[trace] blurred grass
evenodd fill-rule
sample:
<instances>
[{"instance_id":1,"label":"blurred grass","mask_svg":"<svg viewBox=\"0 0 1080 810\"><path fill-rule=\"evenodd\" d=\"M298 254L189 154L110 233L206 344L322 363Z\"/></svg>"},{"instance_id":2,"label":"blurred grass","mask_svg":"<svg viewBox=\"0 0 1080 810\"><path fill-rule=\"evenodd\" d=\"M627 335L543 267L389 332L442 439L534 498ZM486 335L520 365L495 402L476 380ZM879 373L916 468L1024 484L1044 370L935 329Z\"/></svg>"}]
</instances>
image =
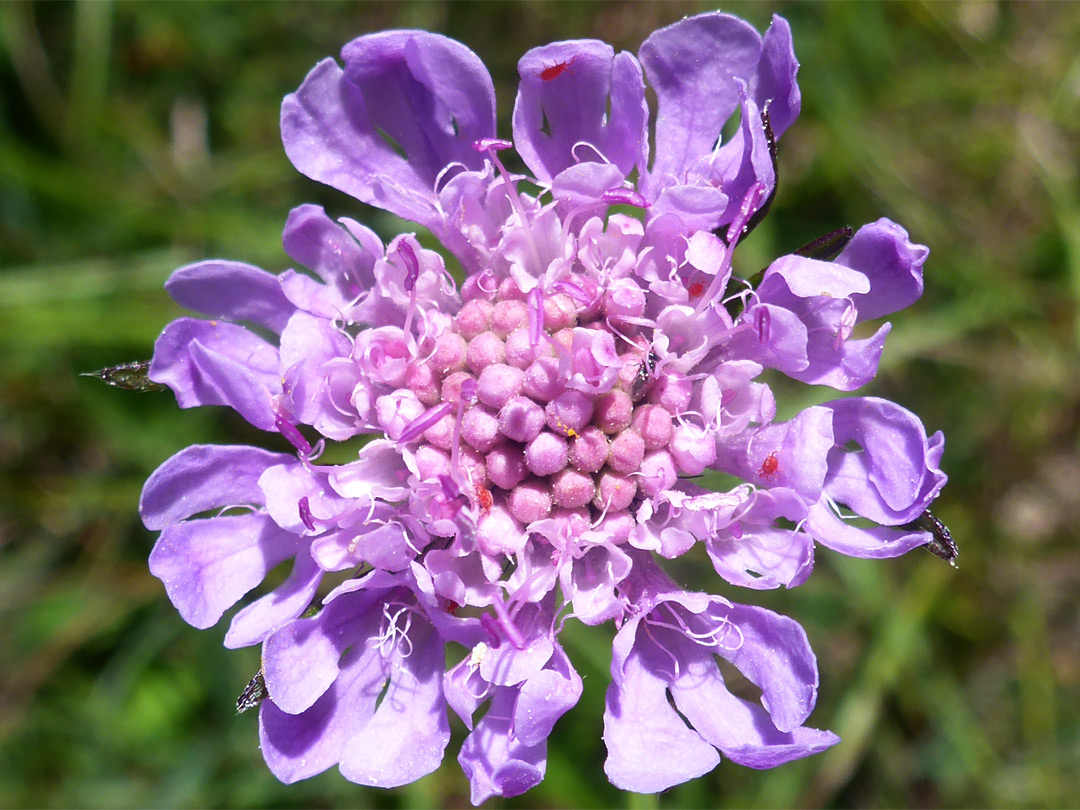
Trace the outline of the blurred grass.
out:
<instances>
[{"instance_id":1,"label":"blurred grass","mask_svg":"<svg viewBox=\"0 0 1080 810\"><path fill-rule=\"evenodd\" d=\"M135 514L141 482L162 459L191 442L266 442L237 419L215 409L180 412L168 395L113 391L77 373L148 356L157 333L178 312L160 288L171 269L199 257L225 256L281 270L280 228L291 205L314 200L338 215L359 216L387 238L402 225L294 173L276 135L278 105L317 61L359 34L391 26L443 31L473 47L492 70L500 102L500 132L508 135L518 56L530 47L560 38L598 37L632 51L652 29L707 6L688 3L85 4L0 3L0 651L0 807L464 806L469 792L450 755L441 771L399 792L371 792L330 773L291 787L280 786L261 765L254 716L233 717L233 701L258 665L257 650L224 651L221 628L199 633L183 624L144 565L152 543ZM805 111L781 146L781 189L772 214L739 255L752 269L832 228L890 216L931 249L925 298L895 320L881 372L867 392L899 401L945 432L948 487L934 509L962 544L959 572L920 552L895 561L862 562L821 551L812 581L792 592L726 595L786 612L803 622L819 657L822 691L812 723L838 731L845 741L823 756L760 773L724 764L707 777L654 798L621 795L602 777L601 708L608 663L604 630L573 627L565 639L586 684L585 698L554 730L547 781L509 807L1064 806L1080 797L1080 548L1075 527L1080 516L1080 307L1080 55L1080 6L1074 4L922 3L777 5L794 29ZM701 559L672 569L688 585L717 589ZM773 7L733 3L724 7L765 28ZM790 410L830 395L779 385Z\"/></svg>"}]
</instances>

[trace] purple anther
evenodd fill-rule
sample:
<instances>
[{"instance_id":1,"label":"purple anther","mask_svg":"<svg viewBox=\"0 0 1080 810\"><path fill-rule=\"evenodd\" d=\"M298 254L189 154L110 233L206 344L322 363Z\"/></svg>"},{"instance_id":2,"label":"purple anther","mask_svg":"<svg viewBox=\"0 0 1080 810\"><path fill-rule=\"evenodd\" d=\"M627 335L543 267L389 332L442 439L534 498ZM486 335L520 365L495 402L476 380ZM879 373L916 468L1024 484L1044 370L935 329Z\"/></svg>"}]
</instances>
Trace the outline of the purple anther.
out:
<instances>
[{"instance_id":1,"label":"purple anther","mask_svg":"<svg viewBox=\"0 0 1080 810\"><path fill-rule=\"evenodd\" d=\"M528 303L530 346L536 346L540 341L542 336L544 321L543 294L539 286L536 286L530 294Z\"/></svg>"},{"instance_id":2,"label":"purple anther","mask_svg":"<svg viewBox=\"0 0 1080 810\"><path fill-rule=\"evenodd\" d=\"M412 441L418 438L429 428L453 410L453 405L447 401L428 409L418 417L410 422L402 431L398 439L399 444Z\"/></svg>"},{"instance_id":3,"label":"purple anther","mask_svg":"<svg viewBox=\"0 0 1080 810\"><path fill-rule=\"evenodd\" d=\"M748 222L760 208L767 195L767 188L765 184L760 182L755 182L747 192L742 201L738 214L730 225L727 234L727 241L729 245L733 244L741 237Z\"/></svg>"},{"instance_id":4,"label":"purple anther","mask_svg":"<svg viewBox=\"0 0 1080 810\"><path fill-rule=\"evenodd\" d=\"M417 257L411 245L405 239L398 242L398 248L407 267L407 273L404 286L407 291L412 292L418 279L420 270Z\"/></svg>"},{"instance_id":5,"label":"purple anther","mask_svg":"<svg viewBox=\"0 0 1080 810\"><path fill-rule=\"evenodd\" d=\"M583 305L591 304L592 298L585 289L573 282L563 280L553 283L552 288L564 293Z\"/></svg>"},{"instance_id":6,"label":"purple anther","mask_svg":"<svg viewBox=\"0 0 1080 810\"><path fill-rule=\"evenodd\" d=\"M455 515L460 509L463 504L460 488L450 475L439 475L438 480L446 505L456 504L458 508L454 511Z\"/></svg>"},{"instance_id":7,"label":"purple anther","mask_svg":"<svg viewBox=\"0 0 1080 810\"><path fill-rule=\"evenodd\" d=\"M280 433L295 447L302 458L305 458L311 455L313 448L296 426L287 420L282 411L275 413L275 425Z\"/></svg>"},{"instance_id":8,"label":"purple anther","mask_svg":"<svg viewBox=\"0 0 1080 810\"><path fill-rule=\"evenodd\" d=\"M499 151L512 148L514 144L510 141L494 138L484 138L474 141L473 148L478 152L486 152L490 150Z\"/></svg>"},{"instance_id":9,"label":"purple anther","mask_svg":"<svg viewBox=\"0 0 1080 810\"><path fill-rule=\"evenodd\" d=\"M649 208L650 204L646 198L634 190L630 189L621 188L604 191L601 197L603 202L613 205L619 204L632 206L640 208Z\"/></svg>"},{"instance_id":10,"label":"purple anther","mask_svg":"<svg viewBox=\"0 0 1080 810\"><path fill-rule=\"evenodd\" d=\"M480 622L481 626L487 633L491 641L490 646L496 648L500 646L502 638L498 621L495 617L488 613L485 613L480 616Z\"/></svg>"},{"instance_id":11,"label":"purple anther","mask_svg":"<svg viewBox=\"0 0 1080 810\"><path fill-rule=\"evenodd\" d=\"M316 529L313 516L309 504L309 499L306 495L299 499L298 504L299 517L306 528L310 531L315 531Z\"/></svg>"},{"instance_id":12,"label":"purple anther","mask_svg":"<svg viewBox=\"0 0 1080 810\"><path fill-rule=\"evenodd\" d=\"M841 316L839 328L838 327L833 346L834 350L839 351L844 342L849 339L857 322L858 312L854 302L849 299L844 311Z\"/></svg>"},{"instance_id":13,"label":"purple anther","mask_svg":"<svg viewBox=\"0 0 1080 810\"><path fill-rule=\"evenodd\" d=\"M477 395L478 384L475 378L470 377L462 382L460 390L461 400L467 402L471 403L476 401Z\"/></svg>"},{"instance_id":14,"label":"purple anther","mask_svg":"<svg viewBox=\"0 0 1080 810\"><path fill-rule=\"evenodd\" d=\"M770 327L771 319L769 311L767 307L755 307L754 326L758 336L759 341L764 344L768 343L770 334Z\"/></svg>"},{"instance_id":15,"label":"purple anther","mask_svg":"<svg viewBox=\"0 0 1080 810\"><path fill-rule=\"evenodd\" d=\"M493 600L492 604L498 617L498 624L516 650L523 650L526 646L524 638L518 629L514 624L512 618L506 610L501 598L497 594Z\"/></svg>"}]
</instances>

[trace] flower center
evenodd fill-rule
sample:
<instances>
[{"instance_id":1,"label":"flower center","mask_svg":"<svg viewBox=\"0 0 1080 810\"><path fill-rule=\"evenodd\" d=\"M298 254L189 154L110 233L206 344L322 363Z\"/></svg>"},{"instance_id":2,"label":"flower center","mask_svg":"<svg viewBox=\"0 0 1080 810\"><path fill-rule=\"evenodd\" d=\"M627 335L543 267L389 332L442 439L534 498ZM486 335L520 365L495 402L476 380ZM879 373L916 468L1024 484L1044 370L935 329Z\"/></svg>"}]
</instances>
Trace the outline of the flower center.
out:
<instances>
[{"instance_id":1,"label":"flower center","mask_svg":"<svg viewBox=\"0 0 1080 810\"><path fill-rule=\"evenodd\" d=\"M627 296L605 295L585 304L565 292L528 297L508 278L491 298L475 297L463 304L450 327L427 348L428 359L412 368L405 383L434 419L416 439L415 458L422 480L448 474L456 478L482 513L497 503L524 525L548 517L553 509L582 510L591 520L627 509L639 491L650 496L673 483L678 471L668 447L674 435L672 413L651 377L647 342L639 327L624 321ZM612 333L622 364L613 388L592 394L566 386L577 364L571 353L576 327ZM570 280L565 289L589 288Z\"/></svg>"}]
</instances>

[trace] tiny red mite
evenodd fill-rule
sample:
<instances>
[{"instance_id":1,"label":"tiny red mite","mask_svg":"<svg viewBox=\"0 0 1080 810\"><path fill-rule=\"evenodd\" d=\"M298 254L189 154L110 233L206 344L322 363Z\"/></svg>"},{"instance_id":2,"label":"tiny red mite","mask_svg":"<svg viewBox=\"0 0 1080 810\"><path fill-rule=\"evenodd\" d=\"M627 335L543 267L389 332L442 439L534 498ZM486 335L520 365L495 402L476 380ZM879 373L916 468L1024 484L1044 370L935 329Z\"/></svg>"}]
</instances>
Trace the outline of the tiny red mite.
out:
<instances>
[{"instance_id":1,"label":"tiny red mite","mask_svg":"<svg viewBox=\"0 0 1080 810\"><path fill-rule=\"evenodd\" d=\"M576 59L576 55L569 60L557 63L544 69L538 74L540 79L546 82L556 78L565 72L574 73L568 69Z\"/></svg>"},{"instance_id":2,"label":"tiny red mite","mask_svg":"<svg viewBox=\"0 0 1080 810\"><path fill-rule=\"evenodd\" d=\"M693 282L688 288L688 295L690 299L695 299L701 296L705 289L704 284L700 282Z\"/></svg>"},{"instance_id":3,"label":"tiny red mite","mask_svg":"<svg viewBox=\"0 0 1080 810\"><path fill-rule=\"evenodd\" d=\"M475 487L476 500L483 513L487 513L493 506L493 496L489 490L483 486L478 484Z\"/></svg>"},{"instance_id":4,"label":"tiny red mite","mask_svg":"<svg viewBox=\"0 0 1080 810\"><path fill-rule=\"evenodd\" d=\"M774 480L780 469L779 461L777 457L777 451L772 451L763 461L758 471L759 477L770 481Z\"/></svg>"}]
</instances>

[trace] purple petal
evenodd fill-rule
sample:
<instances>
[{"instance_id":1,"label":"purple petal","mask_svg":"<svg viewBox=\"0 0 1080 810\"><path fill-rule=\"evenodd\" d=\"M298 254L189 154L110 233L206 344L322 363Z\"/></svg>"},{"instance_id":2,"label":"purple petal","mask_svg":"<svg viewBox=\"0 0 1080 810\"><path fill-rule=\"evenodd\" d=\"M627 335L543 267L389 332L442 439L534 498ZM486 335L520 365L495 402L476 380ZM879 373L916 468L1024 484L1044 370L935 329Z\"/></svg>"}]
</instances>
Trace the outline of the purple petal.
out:
<instances>
[{"instance_id":1,"label":"purple petal","mask_svg":"<svg viewBox=\"0 0 1080 810\"><path fill-rule=\"evenodd\" d=\"M263 492L267 512L280 527L300 535L304 534L306 529L299 505L302 498L307 498L308 514L318 520L332 519L352 505L348 500L337 496L328 485L328 476L325 471L298 463L295 458L287 462L267 469L260 478L259 485Z\"/></svg>"},{"instance_id":2,"label":"purple petal","mask_svg":"<svg viewBox=\"0 0 1080 810\"><path fill-rule=\"evenodd\" d=\"M762 690L761 701L777 729L788 732L802 725L814 708L817 696L818 674L816 660L803 628L792 619L762 608L735 604L730 610L714 608L718 615L722 613L726 621L738 629L739 644L727 644L734 634L724 635L724 643L718 643L713 651L730 662L751 682Z\"/></svg>"},{"instance_id":3,"label":"purple petal","mask_svg":"<svg viewBox=\"0 0 1080 810\"><path fill-rule=\"evenodd\" d=\"M738 241L748 219L757 213L776 184L776 175L760 109L751 99L742 98L740 127L729 141L725 144L703 165L690 173L698 182L721 186L729 200L727 208L720 217L719 222L731 222L736 233L729 235L729 242Z\"/></svg>"},{"instance_id":4,"label":"purple petal","mask_svg":"<svg viewBox=\"0 0 1080 810\"><path fill-rule=\"evenodd\" d=\"M267 327L271 332L280 333L289 317L296 309L283 294L276 275L238 261L209 260L182 267L171 275L165 283L165 291L182 307L228 321L245 321Z\"/></svg>"},{"instance_id":5,"label":"purple petal","mask_svg":"<svg viewBox=\"0 0 1080 810\"><path fill-rule=\"evenodd\" d=\"M790 376L807 368L809 364L807 353L808 332L806 326L796 313L787 308L766 303L761 303L748 308L740 319L741 323L751 325L753 329L736 333L727 345L730 356L751 360L770 368L774 368Z\"/></svg>"},{"instance_id":6,"label":"purple petal","mask_svg":"<svg viewBox=\"0 0 1080 810\"><path fill-rule=\"evenodd\" d=\"M238 262L210 260L186 266L175 271L166 282L165 289L179 305L211 317L234 321L246 321L265 327L279 334L295 308L282 293L276 276L251 265Z\"/></svg>"},{"instance_id":7,"label":"purple petal","mask_svg":"<svg viewBox=\"0 0 1080 810\"><path fill-rule=\"evenodd\" d=\"M891 324L886 323L872 336L864 340L846 340L838 343L838 339L824 330L810 330L807 348L808 367L802 370L786 372L792 378L811 385L827 385L841 391L854 391L871 381L876 375L887 335L891 330ZM836 305L842 306L842 302L835 302Z\"/></svg>"},{"instance_id":8,"label":"purple petal","mask_svg":"<svg viewBox=\"0 0 1080 810\"><path fill-rule=\"evenodd\" d=\"M179 452L162 464L148 479L142 491L139 510L145 526L151 530L159 530L204 511L240 504L263 505L263 494L258 485L259 476L269 467L289 460L291 456L244 446L193 445Z\"/></svg>"},{"instance_id":9,"label":"purple petal","mask_svg":"<svg viewBox=\"0 0 1080 810\"><path fill-rule=\"evenodd\" d=\"M759 296L770 302L795 309L799 299L811 299L823 297L842 299L855 294L865 294L871 290L871 284L865 274L842 264L811 259L796 255L788 255L778 259L770 265L759 287ZM785 295L785 291L790 291L790 295Z\"/></svg>"},{"instance_id":10,"label":"purple petal","mask_svg":"<svg viewBox=\"0 0 1080 810\"><path fill-rule=\"evenodd\" d=\"M559 173L552 182L552 196L566 207L566 211L571 211L580 206L590 207L598 211L606 202L604 197L612 189L620 189L625 176L616 166L604 163L585 162L572 165Z\"/></svg>"},{"instance_id":11,"label":"purple petal","mask_svg":"<svg viewBox=\"0 0 1080 810\"><path fill-rule=\"evenodd\" d=\"M747 725L739 736L745 740L754 740L743 745L724 747L720 750L732 761L742 766L757 769L767 769L822 752L840 742L840 737L831 731L800 727L788 733L774 731L761 716L765 712L757 707L750 707L753 725L753 732Z\"/></svg>"},{"instance_id":12,"label":"purple petal","mask_svg":"<svg viewBox=\"0 0 1080 810\"><path fill-rule=\"evenodd\" d=\"M665 214L674 214L681 224L681 228L689 232L711 230L721 221L723 213L729 208L730 198L718 188L707 186L679 184L665 188L652 204L650 215L657 216Z\"/></svg>"},{"instance_id":13,"label":"purple petal","mask_svg":"<svg viewBox=\"0 0 1080 810\"><path fill-rule=\"evenodd\" d=\"M169 526L163 531L150 556L150 572L163 581L170 599L185 621L200 629L210 627L220 619L224 612L263 580L268 572L278 564L296 553L300 538L279 528L264 514L250 513L192 521Z\"/></svg>"},{"instance_id":14,"label":"purple petal","mask_svg":"<svg viewBox=\"0 0 1080 810\"><path fill-rule=\"evenodd\" d=\"M335 491L343 497L361 500L379 498L391 501L404 500L410 492L407 483L410 473L400 453L393 442L377 440L368 443L360 451L358 461L332 468L330 482Z\"/></svg>"},{"instance_id":15,"label":"purple petal","mask_svg":"<svg viewBox=\"0 0 1080 810\"><path fill-rule=\"evenodd\" d=\"M794 53L790 26L785 19L773 14L772 23L763 37L761 55L755 76L750 81L751 94L758 106L763 109L767 106L774 137L778 140L798 116L801 108L801 95L796 79L799 66Z\"/></svg>"},{"instance_id":16,"label":"purple petal","mask_svg":"<svg viewBox=\"0 0 1080 810\"><path fill-rule=\"evenodd\" d=\"M311 707L299 714L290 714L283 711L271 699L263 702L260 708L260 749L271 772L282 782L289 784L318 774L340 761L343 746L374 713L377 698L386 679L377 648L360 645L351 648L342 659L339 673L333 683Z\"/></svg>"},{"instance_id":17,"label":"purple petal","mask_svg":"<svg viewBox=\"0 0 1080 810\"><path fill-rule=\"evenodd\" d=\"M281 112L282 139L288 158L302 174L404 218L432 227L439 223L433 183L427 182L420 165L413 165L380 137L376 124L371 120L362 94L333 60L328 58L316 65L296 92L285 97Z\"/></svg>"},{"instance_id":18,"label":"purple petal","mask_svg":"<svg viewBox=\"0 0 1080 810\"><path fill-rule=\"evenodd\" d=\"M828 408L814 406L801 411L796 417L787 422L776 423L738 435L720 443L716 466L757 486L777 486L791 488L808 503L816 502L821 494L828 470L828 455L836 443L833 432L833 416ZM770 461L776 465L770 469Z\"/></svg>"},{"instance_id":19,"label":"purple petal","mask_svg":"<svg viewBox=\"0 0 1080 810\"><path fill-rule=\"evenodd\" d=\"M928 532L899 529L885 526L878 526L866 528L855 526L838 518L826 503L819 503L810 508L807 529L815 540L832 550L858 558L890 558L902 555L914 548L928 543L933 538Z\"/></svg>"},{"instance_id":20,"label":"purple petal","mask_svg":"<svg viewBox=\"0 0 1080 810\"><path fill-rule=\"evenodd\" d=\"M521 685L514 711L513 733L524 746L537 745L546 741L555 723L564 713L577 704L583 690L581 677L576 673L562 648L555 644L554 653L544 669Z\"/></svg>"},{"instance_id":21,"label":"purple petal","mask_svg":"<svg viewBox=\"0 0 1080 810\"><path fill-rule=\"evenodd\" d=\"M776 525L778 519L798 523L806 516L807 507L802 499L791 490L783 488L756 491L752 507L742 514L735 524L706 542L706 547L716 572L732 584L759 590L780 587L794 587L806 580L813 566L813 539L803 531Z\"/></svg>"},{"instance_id":22,"label":"purple petal","mask_svg":"<svg viewBox=\"0 0 1080 810\"><path fill-rule=\"evenodd\" d=\"M540 181L548 183L563 170L579 162L610 162L625 176L637 165L644 165L647 154L646 124L647 116L641 67L632 55L624 52L616 56L611 46L596 40L579 40L555 43L528 51L518 63L520 82L513 117L514 140L519 154Z\"/></svg>"},{"instance_id":23,"label":"purple petal","mask_svg":"<svg viewBox=\"0 0 1080 810\"><path fill-rule=\"evenodd\" d=\"M639 57L647 78L657 95L656 156L648 178L646 195L654 199L663 186L684 182L686 171L698 160L712 151L720 136L722 128L740 103L737 79L746 80L754 73L761 51L761 37L748 23L728 15L710 13L688 18L653 33L640 47Z\"/></svg>"},{"instance_id":24,"label":"purple petal","mask_svg":"<svg viewBox=\"0 0 1080 810\"><path fill-rule=\"evenodd\" d=\"M869 293L853 295L861 321L875 319L903 309L918 300L923 291L923 266L929 254L928 248L911 242L907 233L902 227L887 219L883 218L859 229L834 262L850 267L864 274L870 281Z\"/></svg>"},{"instance_id":25,"label":"purple petal","mask_svg":"<svg viewBox=\"0 0 1080 810\"><path fill-rule=\"evenodd\" d=\"M389 680L381 702L369 721L342 748L340 769L343 776L356 783L385 788L406 784L436 770L441 763L451 735L441 686L444 666L444 646L430 626L418 628L415 623L408 633L408 645L399 642L391 658ZM400 652L401 646L407 646L407 655Z\"/></svg>"},{"instance_id":26,"label":"purple petal","mask_svg":"<svg viewBox=\"0 0 1080 810\"><path fill-rule=\"evenodd\" d=\"M310 606L322 577L322 572L310 555L301 552L296 557L293 568L288 578L275 589L239 611L233 618L225 638L224 647L233 649L252 645L263 641L271 634L299 616Z\"/></svg>"},{"instance_id":27,"label":"purple petal","mask_svg":"<svg viewBox=\"0 0 1080 810\"><path fill-rule=\"evenodd\" d=\"M360 430L364 421L352 402L354 390L361 382L361 373L351 358L352 344L328 319L298 312L290 320L281 336L280 357L284 375L285 406L297 421L313 426L326 437L337 440L349 438Z\"/></svg>"},{"instance_id":28,"label":"purple petal","mask_svg":"<svg viewBox=\"0 0 1080 810\"><path fill-rule=\"evenodd\" d=\"M357 231L351 234L328 217L321 206L307 204L299 206L290 212L283 234L284 249L294 260L315 271L325 283L337 293L336 297L343 305L374 286L374 264L383 254L383 247L376 234L357 224Z\"/></svg>"},{"instance_id":29,"label":"purple petal","mask_svg":"<svg viewBox=\"0 0 1080 810\"><path fill-rule=\"evenodd\" d=\"M620 596L616 591L617 585L630 573L631 559L617 546L598 546L588 550L574 561L572 566L563 566L561 579L564 594L570 595L573 605L573 616L585 625L596 625L622 615L625 607Z\"/></svg>"},{"instance_id":30,"label":"purple petal","mask_svg":"<svg viewBox=\"0 0 1080 810\"><path fill-rule=\"evenodd\" d=\"M411 163L421 165L431 180L447 165L456 161L475 169L483 163L473 148L475 141L495 136L495 97L491 79L481 60L468 48L452 39L421 31L388 31L355 39L342 49L346 75L361 91L371 111L374 125L384 130L403 148Z\"/></svg>"},{"instance_id":31,"label":"purple petal","mask_svg":"<svg viewBox=\"0 0 1080 810\"><path fill-rule=\"evenodd\" d=\"M462 745L458 760L471 785L471 802L478 806L492 796L510 797L522 794L541 782L546 768L546 740L531 746L516 736L512 718L517 690L509 688L497 688L488 711L475 727Z\"/></svg>"},{"instance_id":32,"label":"purple petal","mask_svg":"<svg viewBox=\"0 0 1080 810\"><path fill-rule=\"evenodd\" d=\"M619 679L615 680L616 663L613 659L613 681L607 689L604 719L604 739L608 752L604 770L612 784L621 789L642 793L655 793L700 776L712 770L720 760L718 752L695 731L689 728L667 700L667 683L656 676L650 663L643 660L641 652L635 648L619 669ZM659 662L660 667L670 667L670 660Z\"/></svg>"},{"instance_id":33,"label":"purple petal","mask_svg":"<svg viewBox=\"0 0 1080 810\"><path fill-rule=\"evenodd\" d=\"M316 317L305 312L297 312L291 319L281 334L280 349L281 367L291 370L295 365L303 363L307 368L305 374L314 375L322 373L323 364L339 358L351 359L352 345L347 336L333 327L332 323L321 317ZM312 382L308 382L309 386L313 387Z\"/></svg>"},{"instance_id":34,"label":"purple petal","mask_svg":"<svg viewBox=\"0 0 1080 810\"><path fill-rule=\"evenodd\" d=\"M273 430L276 421L271 398L281 392L278 349L245 329L230 323L182 318L170 323L157 340L149 374L151 380L168 385L174 392L181 408L188 408L203 405L229 405L252 424L263 430Z\"/></svg>"},{"instance_id":35,"label":"purple petal","mask_svg":"<svg viewBox=\"0 0 1080 810\"><path fill-rule=\"evenodd\" d=\"M825 405L834 413L833 424L836 447L830 454L826 493L835 501L844 504L860 515L881 524L897 525L912 521L923 512L945 484L947 477L938 467L943 449L943 439L940 433L928 439L921 421L909 410L887 400L867 397L839 400ZM858 445L859 451L848 452L846 446L852 442Z\"/></svg>"},{"instance_id":36,"label":"purple petal","mask_svg":"<svg viewBox=\"0 0 1080 810\"><path fill-rule=\"evenodd\" d=\"M435 203L437 176L452 162L474 170L484 163L471 144L495 134L494 91L489 75L480 60L467 47L445 37L416 31L391 31L359 38L343 48L344 72L329 58L315 67L296 93L287 96L282 106L282 137L289 158L303 174L437 231L442 220Z\"/></svg>"},{"instance_id":37,"label":"purple petal","mask_svg":"<svg viewBox=\"0 0 1080 810\"><path fill-rule=\"evenodd\" d=\"M684 668L680 678L672 684L671 691L679 710L702 736L738 764L759 769L768 768L817 753L838 742L839 738L833 733L799 726L788 733L778 730L764 709L736 697L729 692L714 662L709 658L698 656L689 661L683 661Z\"/></svg>"},{"instance_id":38,"label":"purple petal","mask_svg":"<svg viewBox=\"0 0 1080 810\"><path fill-rule=\"evenodd\" d=\"M373 657L379 658L374 645L364 644L365 640L377 636L382 617L378 604L385 591L370 590L332 600L314 617L291 622L268 638L264 644L262 657L264 677L269 691L276 706L289 714L299 714L309 709L331 686L343 668L341 657L349 647L371 648Z\"/></svg>"}]
</instances>

